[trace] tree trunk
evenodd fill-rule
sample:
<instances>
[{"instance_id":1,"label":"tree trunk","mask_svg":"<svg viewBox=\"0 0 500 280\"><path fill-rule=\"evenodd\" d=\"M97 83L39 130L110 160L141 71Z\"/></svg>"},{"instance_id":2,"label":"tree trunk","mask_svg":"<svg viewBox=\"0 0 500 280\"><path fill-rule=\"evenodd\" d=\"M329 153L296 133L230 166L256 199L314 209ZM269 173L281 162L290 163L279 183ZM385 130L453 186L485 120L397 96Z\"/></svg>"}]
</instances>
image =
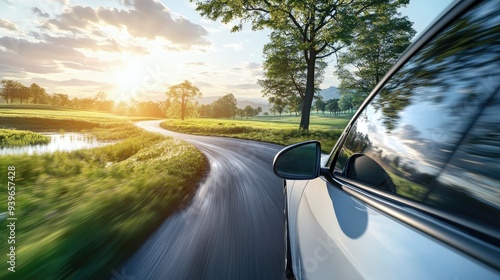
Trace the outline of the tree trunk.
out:
<instances>
[{"instance_id":1,"label":"tree trunk","mask_svg":"<svg viewBox=\"0 0 500 280\"><path fill-rule=\"evenodd\" d=\"M308 130L309 126L311 108L314 95L314 91L315 69L316 54L313 49L310 52L310 58L308 62L307 72L306 91L303 101L302 110L301 120L299 129L303 130Z\"/></svg>"}]
</instances>

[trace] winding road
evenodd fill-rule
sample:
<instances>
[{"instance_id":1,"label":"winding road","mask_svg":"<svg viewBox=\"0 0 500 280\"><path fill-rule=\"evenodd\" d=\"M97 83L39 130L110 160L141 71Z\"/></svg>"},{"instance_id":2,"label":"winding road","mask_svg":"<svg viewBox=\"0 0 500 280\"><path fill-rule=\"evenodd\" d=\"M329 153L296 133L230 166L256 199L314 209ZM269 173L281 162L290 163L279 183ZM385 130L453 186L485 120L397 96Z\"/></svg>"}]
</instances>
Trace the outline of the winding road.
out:
<instances>
[{"instance_id":1,"label":"winding road","mask_svg":"<svg viewBox=\"0 0 500 280\"><path fill-rule=\"evenodd\" d=\"M113 272L112 279L218 279L281 279L283 272L284 253L283 238L283 191L282 182L272 173L272 161L274 156L282 147L277 145L245 140L218 137L196 136L177 133L162 129L159 125L161 121L146 121L136 123L141 128L177 138L190 142L205 154L210 164L210 171L205 181L201 183L189 206L168 218L138 251L118 269Z\"/></svg>"}]
</instances>

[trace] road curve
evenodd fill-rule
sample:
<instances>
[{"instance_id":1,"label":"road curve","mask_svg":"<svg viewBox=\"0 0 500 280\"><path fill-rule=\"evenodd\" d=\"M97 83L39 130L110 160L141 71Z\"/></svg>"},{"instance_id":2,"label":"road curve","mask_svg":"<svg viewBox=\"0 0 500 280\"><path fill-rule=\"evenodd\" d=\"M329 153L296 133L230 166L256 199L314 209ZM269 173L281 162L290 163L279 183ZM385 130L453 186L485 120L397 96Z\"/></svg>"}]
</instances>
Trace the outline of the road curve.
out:
<instances>
[{"instance_id":1,"label":"road curve","mask_svg":"<svg viewBox=\"0 0 500 280\"><path fill-rule=\"evenodd\" d=\"M136 123L140 128L188 141L193 144L206 155L210 164L210 171L206 179L199 187L189 206L168 218L137 252L118 269L113 271L112 277L117 280L126 279L255 279L281 279L283 271L284 250L283 241L283 191L282 182L272 173L272 159L281 146L253 141L216 137L194 136L167 131L159 126L161 121L145 121Z\"/></svg>"}]
</instances>

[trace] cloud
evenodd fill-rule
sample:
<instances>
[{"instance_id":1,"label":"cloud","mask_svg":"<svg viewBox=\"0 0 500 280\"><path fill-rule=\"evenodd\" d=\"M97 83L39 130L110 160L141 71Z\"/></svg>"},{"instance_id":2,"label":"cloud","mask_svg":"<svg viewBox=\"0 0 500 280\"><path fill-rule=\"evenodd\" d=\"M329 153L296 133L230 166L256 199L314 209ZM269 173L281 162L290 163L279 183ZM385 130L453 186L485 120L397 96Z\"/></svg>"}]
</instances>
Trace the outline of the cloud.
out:
<instances>
[{"instance_id":1,"label":"cloud","mask_svg":"<svg viewBox=\"0 0 500 280\"><path fill-rule=\"evenodd\" d=\"M0 28L3 28L12 31L17 31L17 27L16 24L8 20L2 19L0 19Z\"/></svg>"},{"instance_id":2,"label":"cloud","mask_svg":"<svg viewBox=\"0 0 500 280\"><path fill-rule=\"evenodd\" d=\"M241 50L243 47L244 46L240 43L232 43L224 45L225 48L229 48L234 50L237 51Z\"/></svg>"},{"instance_id":3,"label":"cloud","mask_svg":"<svg viewBox=\"0 0 500 280\"><path fill-rule=\"evenodd\" d=\"M261 69L261 65L258 63L254 62L250 62L246 64L245 67L245 68L254 70L255 69Z\"/></svg>"},{"instance_id":4,"label":"cloud","mask_svg":"<svg viewBox=\"0 0 500 280\"><path fill-rule=\"evenodd\" d=\"M22 84L27 84L36 83L45 88L46 88L47 92L58 92L67 93L71 96L75 96L72 87L80 92L84 92L88 93L87 96L78 95L78 97L86 97L95 95L99 91L111 91L115 86L114 84L103 82L89 80L79 79L58 80L54 80L40 77L36 77L28 80Z\"/></svg>"},{"instance_id":5,"label":"cloud","mask_svg":"<svg viewBox=\"0 0 500 280\"><path fill-rule=\"evenodd\" d=\"M199 87L210 87L212 88L216 86L210 83L205 82L195 81L194 84Z\"/></svg>"},{"instance_id":6,"label":"cloud","mask_svg":"<svg viewBox=\"0 0 500 280\"><path fill-rule=\"evenodd\" d=\"M245 83L241 84L227 85L227 88L232 89L240 89L244 90L255 89L261 89L261 87L256 83Z\"/></svg>"},{"instance_id":7,"label":"cloud","mask_svg":"<svg viewBox=\"0 0 500 280\"><path fill-rule=\"evenodd\" d=\"M0 39L0 45L13 52L24 57L29 58L35 60L54 60L67 61L82 60L86 57L82 53L72 48L61 45L57 45L45 42L31 42L24 39L19 39L5 36Z\"/></svg>"},{"instance_id":8,"label":"cloud","mask_svg":"<svg viewBox=\"0 0 500 280\"><path fill-rule=\"evenodd\" d=\"M189 62L185 64L188 66L207 66L207 64L203 62Z\"/></svg>"},{"instance_id":9,"label":"cloud","mask_svg":"<svg viewBox=\"0 0 500 280\"><path fill-rule=\"evenodd\" d=\"M42 12L42 10L37 7L33 7L32 10L34 14L40 17L47 18L48 18L51 16L47 13Z\"/></svg>"},{"instance_id":10,"label":"cloud","mask_svg":"<svg viewBox=\"0 0 500 280\"><path fill-rule=\"evenodd\" d=\"M39 74L58 73L63 71L60 68L55 62L51 61L35 61L31 59L21 56L12 53L7 51L0 51L0 61L2 61L0 68L0 74L3 76L17 76L21 74L24 76L24 72L29 72Z\"/></svg>"},{"instance_id":11,"label":"cloud","mask_svg":"<svg viewBox=\"0 0 500 280\"><path fill-rule=\"evenodd\" d=\"M75 5L65 9L63 13L56 18L50 19L45 21L44 27L50 30L55 31L60 30L65 31L76 32L90 29L91 28L99 29L104 24L110 25L120 29L124 29L132 36L139 38L155 39L157 37L165 39L175 44L187 46L192 45L207 45L210 43L203 38L209 33L203 27L190 21L183 17L173 18L170 10L161 3L154 0L136 0L122 2L129 8L125 10L113 8L101 7L95 9L91 7Z\"/></svg>"},{"instance_id":12,"label":"cloud","mask_svg":"<svg viewBox=\"0 0 500 280\"><path fill-rule=\"evenodd\" d=\"M55 86L75 87L96 86L103 87L107 87L111 88L115 86L114 84L89 80L77 79L62 80L58 81L59 80L53 80L42 78L38 78L34 80L36 80L52 86L57 85Z\"/></svg>"},{"instance_id":13,"label":"cloud","mask_svg":"<svg viewBox=\"0 0 500 280\"><path fill-rule=\"evenodd\" d=\"M117 52L121 52L125 51L132 52L138 54L147 54L149 53L147 49L143 47L134 45L122 45L115 40L108 38L104 39L85 37L81 37L77 38L73 37L54 37L47 35L40 36L48 43L64 46L71 48L78 48L87 49L95 51Z\"/></svg>"},{"instance_id":14,"label":"cloud","mask_svg":"<svg viewBox=\"0 0 500 280\"><path fill-rule=\"evenodd\" d=\"M261 64L254 62L247 62L243 67L244 71L245 71L253 78L261 78L263 75L263 70Z\"/></svg>"},{"instance_id":15,"label":"cloud","mask_svg":"<svg viewBox=\"0 0 500 280\"><path fill-rule=\"evenodd\" d=\"M59 44L57 40L50 40L47 42L31 42L24 39L19 39L5 36L0 39L0 46L3 46L6 50L0 52L2 58L2 67L5 69L10 69L14 72L22 71L42 74L53 73L58 73L63 71L62 66L74 69L82 70L105 71L116 62L110 61L102 61L96 58L88 57L79 51L74 49L71 45L71 39L67 42L70 46Z\"/></svg>"}]
</instances>

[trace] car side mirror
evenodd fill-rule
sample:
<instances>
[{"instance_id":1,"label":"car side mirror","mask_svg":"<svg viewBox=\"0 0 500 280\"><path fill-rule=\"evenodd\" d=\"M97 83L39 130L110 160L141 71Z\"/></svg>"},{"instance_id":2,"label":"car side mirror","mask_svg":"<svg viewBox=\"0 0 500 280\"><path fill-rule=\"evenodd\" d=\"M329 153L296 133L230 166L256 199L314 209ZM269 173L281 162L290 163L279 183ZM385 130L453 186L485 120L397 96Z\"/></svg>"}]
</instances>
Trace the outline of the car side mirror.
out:
<instances>
[{"instance_id":1,"label":"car side mirror","mask_svg":"<svg viewBox=\"0 0 500 280\"><path fill-rule=\"evenodd\" d=\"M277 154L274 159L273 166L274 173L280 178L294 180L310 180L319 177L321 166L321 144L317 141L306 141L286 147L279 152Z\"/></svg>"}]
</instances>

